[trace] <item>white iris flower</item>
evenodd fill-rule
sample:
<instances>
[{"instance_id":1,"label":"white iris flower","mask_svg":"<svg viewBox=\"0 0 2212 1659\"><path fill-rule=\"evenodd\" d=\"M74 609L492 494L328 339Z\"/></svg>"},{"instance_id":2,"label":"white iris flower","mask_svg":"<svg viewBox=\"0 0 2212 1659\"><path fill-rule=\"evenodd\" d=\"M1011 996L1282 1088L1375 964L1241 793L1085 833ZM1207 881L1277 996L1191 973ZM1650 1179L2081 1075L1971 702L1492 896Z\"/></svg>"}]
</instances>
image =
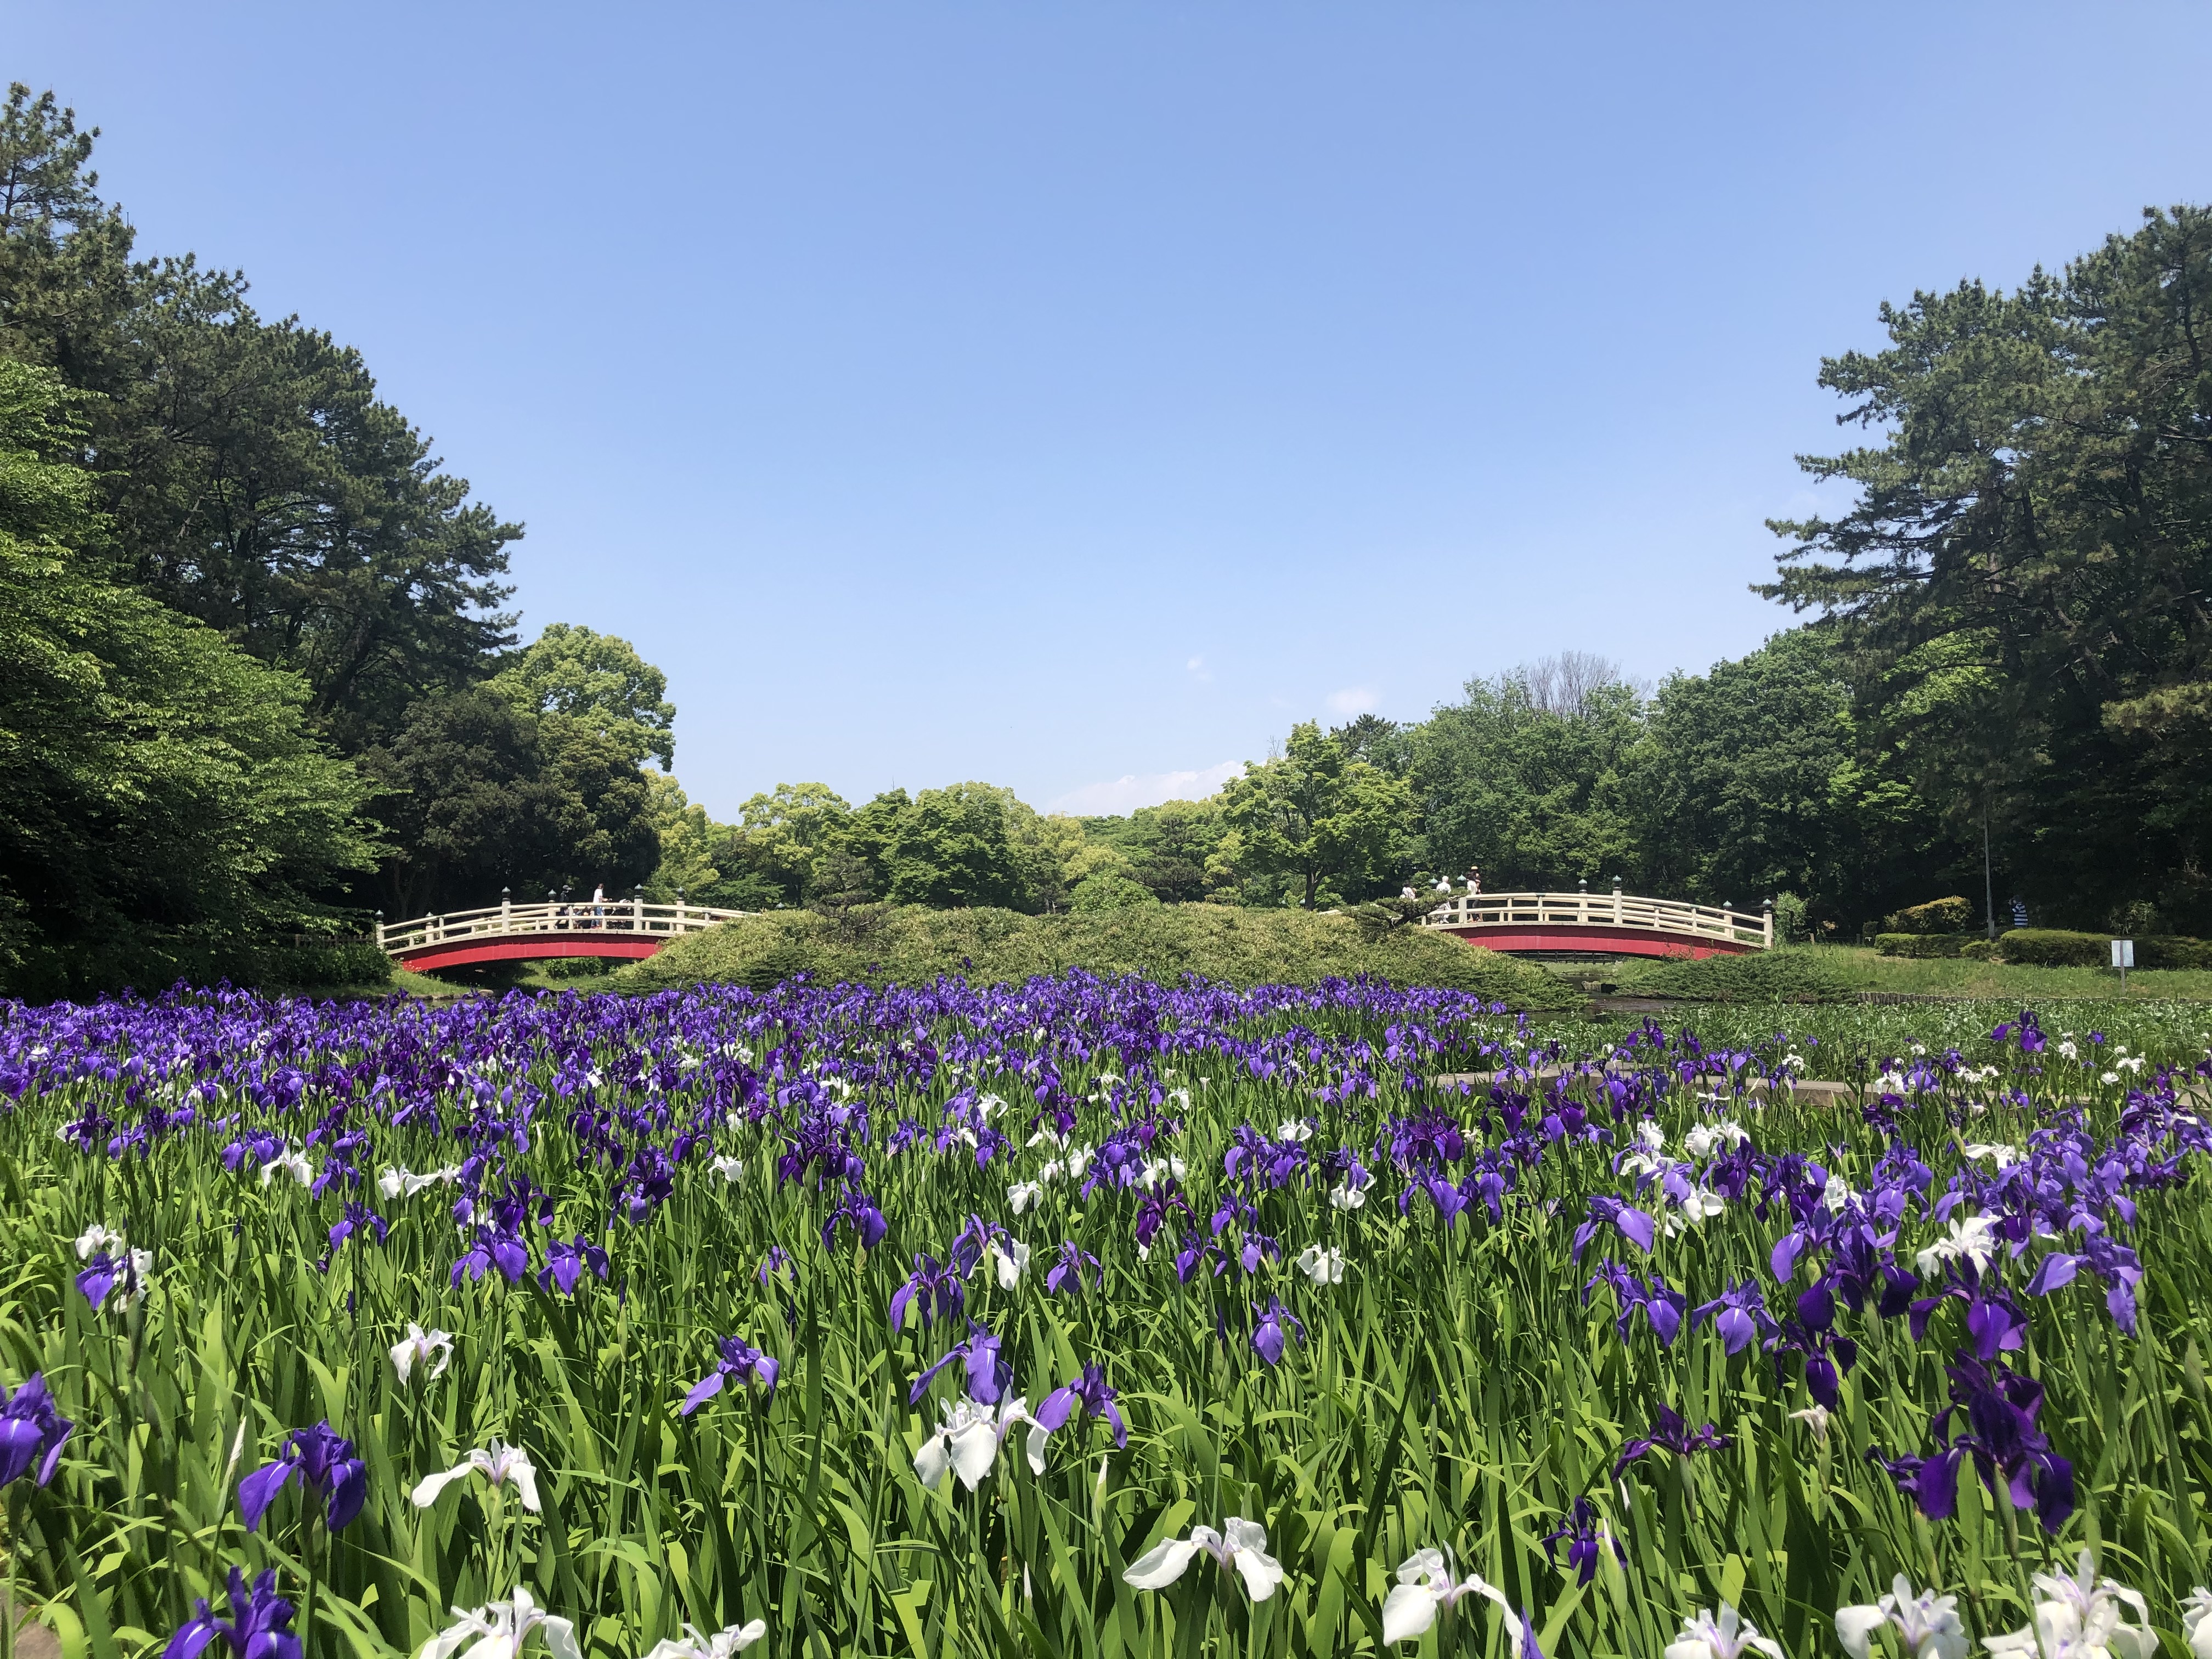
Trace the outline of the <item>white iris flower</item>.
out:
<instances>
[{"instance_id":1,"label":"white iris flower","mask_svg":"<svg viewBox=\"0 0 2212 1659\"><path fill-rule=\"evenodd\" d=\"M1266 1552L1267 1534L1261 1524L1239 1517L1230 1517L1220 1532L1205 1526L1195 1527L1188 1539L1161 1543L1131 1564L1123 1575L1126 1583L1137 1589L1158 1589L1178 1580L1200 1552L1212 1556L1221 1568L1237 1570L1255 1602L1267 1601L1283 1581L1285 1570Z\"/></svg>"}]
</instances>

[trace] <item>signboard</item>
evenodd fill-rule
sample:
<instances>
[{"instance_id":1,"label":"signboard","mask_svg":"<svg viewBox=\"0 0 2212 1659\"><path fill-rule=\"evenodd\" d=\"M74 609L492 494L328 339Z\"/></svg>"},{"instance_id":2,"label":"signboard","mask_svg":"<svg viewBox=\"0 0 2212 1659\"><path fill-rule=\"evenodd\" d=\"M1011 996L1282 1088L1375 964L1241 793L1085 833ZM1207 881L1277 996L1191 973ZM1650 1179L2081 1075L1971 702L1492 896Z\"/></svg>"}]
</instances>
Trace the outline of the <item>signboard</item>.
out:
<instances>
[{"instance_id":1,"label":"signboard","mask_svg":"<svg viewBox=\"0 0 2212 1659\"><path fill-rule=\"evenodd\" d=\"M2130 969L2135 965L2132 939L2115 939L2111 942L2112 965L2117 969Z\"/></svg>"}]
</instances>

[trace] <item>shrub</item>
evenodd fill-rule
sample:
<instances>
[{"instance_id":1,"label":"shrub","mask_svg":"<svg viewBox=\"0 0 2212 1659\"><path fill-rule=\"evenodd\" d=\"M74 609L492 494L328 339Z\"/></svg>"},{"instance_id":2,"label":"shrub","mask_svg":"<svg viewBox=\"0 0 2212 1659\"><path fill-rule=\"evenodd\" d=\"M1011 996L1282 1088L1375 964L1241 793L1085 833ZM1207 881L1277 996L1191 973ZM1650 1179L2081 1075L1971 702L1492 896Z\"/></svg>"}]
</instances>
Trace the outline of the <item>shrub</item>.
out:
<instances>
[{"instance_id":1,"label":"shrub","mask_svg":"<svg viewBox=\"0 0 2212 1659\"><path fill-rule=\"evenodd\" d=\"M1712 1002L1821 1002L1844 1000L1850 994L1850 986L1817 950L1780 948L1770 951L1701 958L1640 961L1621 969L1618 981L1622 990L1638 994Z\"/></svg>"},{"instance_id":2,"label":"shrub","mask_svg":"<svg viewBox=\"0 0 2212 1659\"><path fill-rule=\"evenodd\" d=\"M2177 935L2152 935L2135 939L2136 965L2140 968L2166 969L2212 969L2212 943L2200 939Z\"/></svg>"},{"instance_id":3,"label":"shrub","mask_svg":"<svg viewBox=\"0 0 2212 1659\"><path fill-rule=\"evenodd\" d=\"M1998 942L1984 938L1967 939L1961 946L1959 952L1960 957L1978 961L1994 961L1998 957Z\"/></svg>"},{"instance_id":4,"label":"shrub","mask_svg":"<svg viewBox=\"0 0 2212 1659\"><path fill-rule=\"evenodd\" d=\"M1972 924L1972 908L1966 897L1953 896L1905 908L1883 919L1884 933L1929 935L1961 933Z\"/></svg>"},{"instance_id":5,"label":"shrub","mask_svg":"<svg viewBox=\"0 0 2212 1659\"><path fill-rule=\"evenodd\" d=\"M1031 917L1001 909L892 907L862 935L845 938L819 915L793 910L748 916L675 941L659 954L619 974L614 983L627 989L705 982L734 982L761 989L805 971L822 980L912 984L953 975L976 983L1012 982L1073 969L1100 974L1139 973L1171 982L1186 974L1242 986L1275 982L1306 984L1365 974L1400 985L1458 989L1523 1009L1567 1009L1580 1005L1577 993L1537 967L1438 933L1404 926L1370 939L1352 917L1194 903L1151 906Z\"/></svg>"},{"instance_id":6,"label":"shrub","mask_svg":"<svg viewBox=\"0 0 2212 1659\"><path fill-rule=\"evenodd\" d=\"M558 981L590 979L604 976L611 970L607 959L595 957L580 957L552 960L543 964L542 970L546 977Z\"/></svg>"},{"instance_id":7,"label":"shrub","mask_svg":"<svg viewBox=\"0 0 2212 1659\"><path fill-rule=\"evenodd\" d=\"M1917 958L1955 958L1964 954L1966 946L1978 941L1966 935L1954 934L1903 933L1885 933L1876 935L1875 945L1880 955Z\"/></svg>"},{"instance_id":8,"label":"shrub","mask_svg":"<svg viewBox=\"0 0 2212 1659\"><path fill-rule=\"evenodd\" d=\"M1076 885L1070 896L1071 908L1077 912L1100 912L1158 905L1158 897L1148 888L1128 877L1103 872L1086 878Z\"/></svg>"},{"instance_id":9,"label":"shrub","mask_svg":"<svg viewBox=\"0 0 2212 1659\"><path fill-rule=\"evenodd\" d=\"M2053 929L2012 929L2000 935L1997 944L1999 956L2007 963L2051 966L2097 966L2109 963L2109 942L2106 935Z\"/></svg>"},{"instance_id":10,"label":"shrub","mask_svg":"<svg viewBox=\"0 0 2212 1659\"><path fill-rule=\"evenodd\" d=\"M1793 892L1784 891L1777 895L1774 903L1775 926L1778 938L1785 943L1802 943L1809 940L1812 933L1812 923L1807 902Z\"/></svg>"}]
</instances>

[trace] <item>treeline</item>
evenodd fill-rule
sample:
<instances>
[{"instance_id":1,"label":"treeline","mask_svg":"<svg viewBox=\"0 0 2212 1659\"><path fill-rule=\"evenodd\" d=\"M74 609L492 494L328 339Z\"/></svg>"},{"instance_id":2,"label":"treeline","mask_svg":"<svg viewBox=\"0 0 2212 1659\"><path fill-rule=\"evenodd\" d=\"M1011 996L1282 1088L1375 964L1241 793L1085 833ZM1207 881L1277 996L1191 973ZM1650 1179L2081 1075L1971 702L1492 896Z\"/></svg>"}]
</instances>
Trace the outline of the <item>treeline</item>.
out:
<instances>
[{"instance_id":1,"label":"treeline","mask_svg":"<svg viewBox=\"0 0 2212 1659\"><path fill-rule=\"evenodd\" d=\"M1773 524L1789 544L1765 594L1814 617L1749 655L1641 692L1602 663L1575 653L1466 688L1463 698L1407 726L1368 718L1329 732L1305 725L1216 798L1109 819L1046 820L979 784L848 806L818 785L754 798L732 827L675 812L661 879L684 876L736 902L796 903L830 890L930 902L1094 903L1198 900L1326 907L1480 868L1492 890L1623 882L1650 892L1750 906L1773 896L1794 931L1853 938L1871 918L1952 893L2055 926L2205 935L2212 924L2212 210L2180 205L2008 293L1972 280L1881 310L1889 345L1823 362L1820 380L1847 400L1838 422L1874 435L1839 454L1800 458L1814 477L1855 485L1856 506L1839 518Z\"/></svg>"},{"instance_id":2,"label":"treeline","mask_svg":"<svg viewBox=\"0 0 2212 1659\"><path fill-rule=\"evenodd\" d=\"M661 679L619 641L558 628L518 653L504 575L520 528L477 501L377 389L359 354L297 319L259 315L242 276L182 257L141 257L122 210L98 195L92 139L52 98L15 85L0 110L0 986L34 994L266 972L274 950L296 971L302 945L358 931L374 908L412 911L477 900L486 887L642 879L659 858L642 759L670 757Z\"/></svg>"},{"instance_id":3,"label":"treeline","mask_svg":"<svg viewBox=\"0 0 2212 1659\"><path fill-rule=\"evenodd\" d=\"M893 903L999 906L1031 913L1201 901L1247 906L1340 908L1479 870L1491 890L1607 885L1753 907L1777 896L1795 928L1832 933L1961 879L1980 851L1959 841L1869 743L1857 719L1840 631L1826 624L1786 632L1745 659L1670 679L1647 696L1601 659L1571 653L1466 686L1463 697L1414 724L1365 717L1328 732L1308 723L1208 800L1170 802L1121 817L1047 817L985 783L880 795L855 807L817 782L753 796L733 823L716 823L669 778L656 779L663 858L653 884L658 894L738 908Z\"/></svg>"},{"instance_id":4,"label":"treeline","mask_svg":"<svg viewBox=\"0 0 2212 1659\"><path fill-rule=\"evenodd\" d=\"M1822 365L1866 443L1802 465L1857 490L1849 514L1773 527L1789 542L1768 595L1812 618L1742 659L1644 689L1577 653L1483 680L1419 722L1303 725L1215 797L1103 819L1042 815L979 782L848 803L818 783L778 787L716 823L677 784L665 680L623 641L563 625L520 647L507 575L521 527L480 502L377 389L359 354L292 317L264 319L240 274L139 250L122 210L99 195L92 138L54 99L15 86L0 110L0 988L35 995L276 972L269 954L357 932L377 908L396 916L634 883L730 908L995 906L1031 913L1174 902L1338 908L1480 868L1491 889L1608 884L1751 907L1774 896L1793 929L1849 938L1869 919L1951 892L2025 899L2039 922L2212 934L2212 213L2180 207L2009 293L1969 283L1882 311L1890 345Z\"/></svg>"}]
</instances>

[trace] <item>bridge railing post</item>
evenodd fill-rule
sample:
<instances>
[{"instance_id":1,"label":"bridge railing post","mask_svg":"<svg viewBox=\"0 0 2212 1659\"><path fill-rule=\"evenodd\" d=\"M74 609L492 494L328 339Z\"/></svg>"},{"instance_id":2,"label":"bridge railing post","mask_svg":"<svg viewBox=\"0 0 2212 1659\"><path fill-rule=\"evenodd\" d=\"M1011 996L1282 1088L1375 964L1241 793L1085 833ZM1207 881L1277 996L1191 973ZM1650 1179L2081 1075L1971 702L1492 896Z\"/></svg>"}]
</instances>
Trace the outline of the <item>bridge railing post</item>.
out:
<instances>
[{"instance_id":1,"label":"bridge railing post","mask_svg":"<svg viewBox=\"0 0 2212 1659\"><path fill-rule=\"evenodd\" d=\"M511 889L502 888L500 919L500 932L503 934L512 932L512 912Z\"/></svg>"}]
</instances>

